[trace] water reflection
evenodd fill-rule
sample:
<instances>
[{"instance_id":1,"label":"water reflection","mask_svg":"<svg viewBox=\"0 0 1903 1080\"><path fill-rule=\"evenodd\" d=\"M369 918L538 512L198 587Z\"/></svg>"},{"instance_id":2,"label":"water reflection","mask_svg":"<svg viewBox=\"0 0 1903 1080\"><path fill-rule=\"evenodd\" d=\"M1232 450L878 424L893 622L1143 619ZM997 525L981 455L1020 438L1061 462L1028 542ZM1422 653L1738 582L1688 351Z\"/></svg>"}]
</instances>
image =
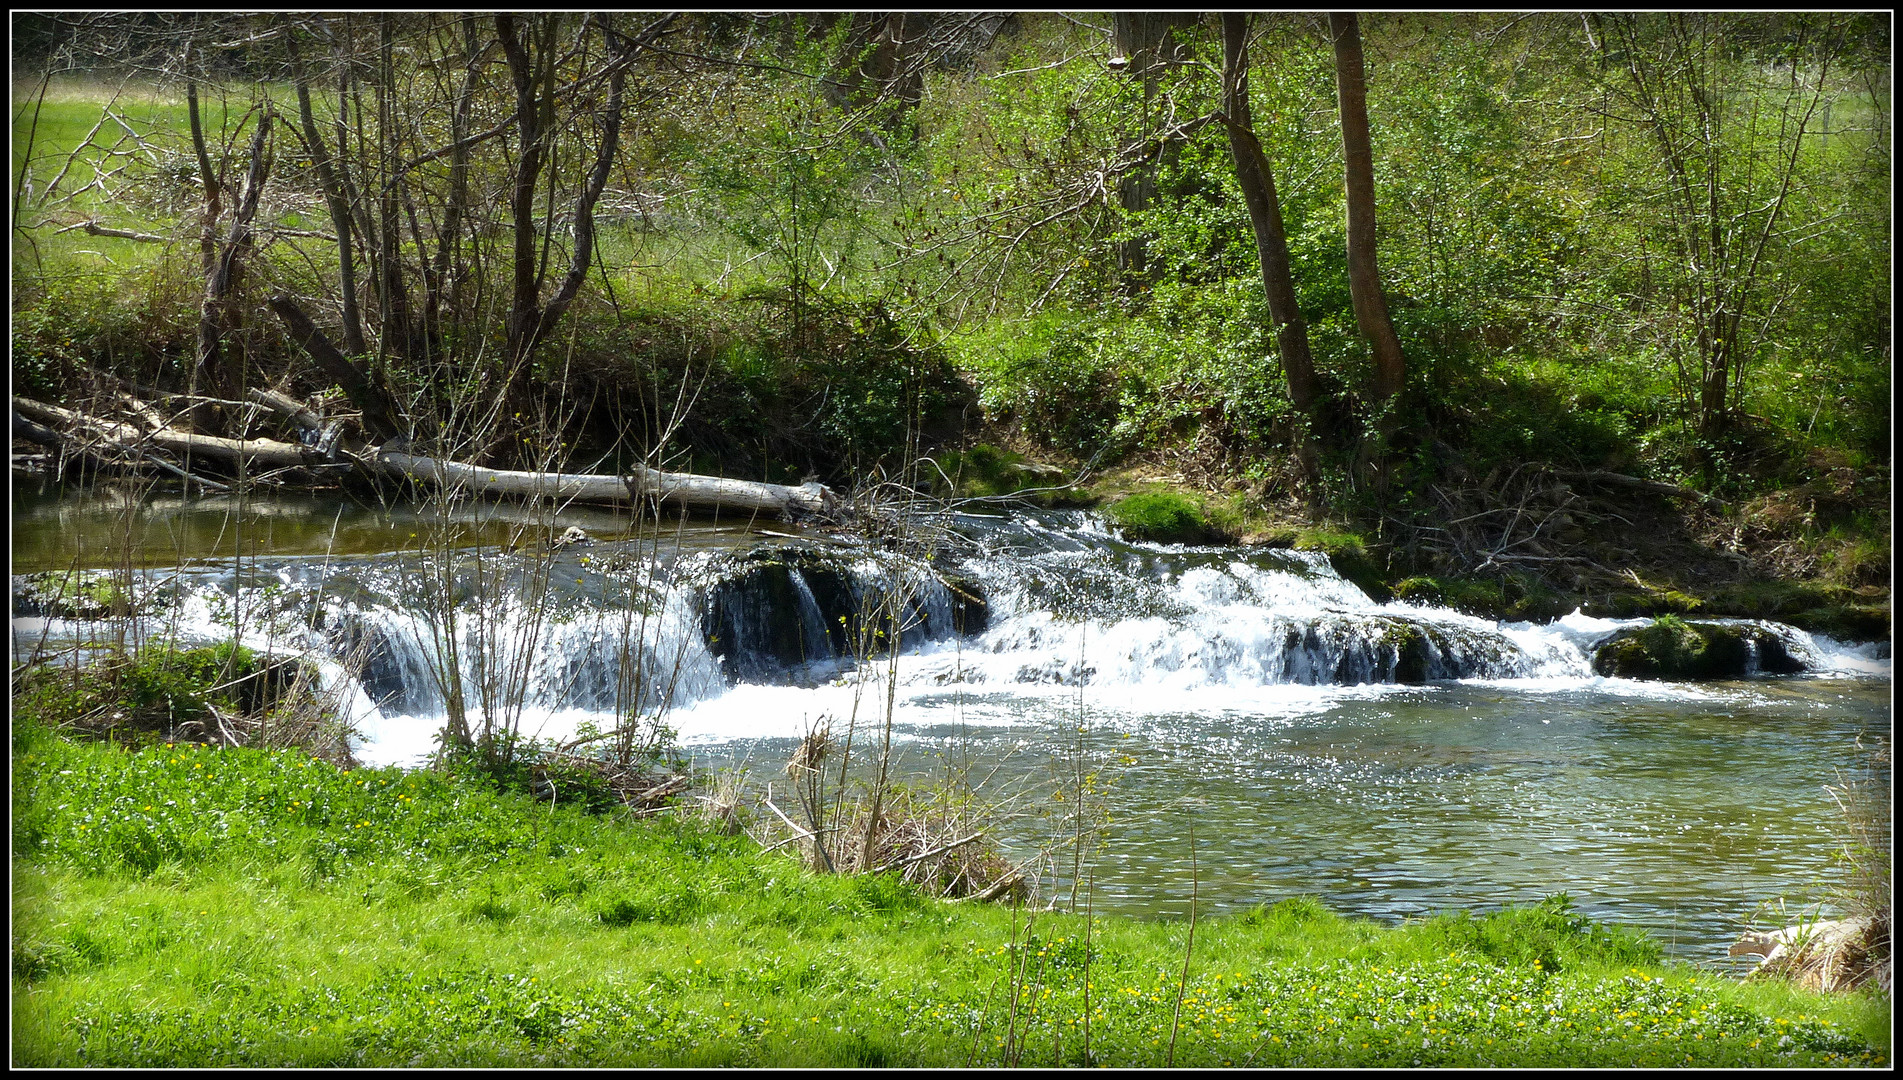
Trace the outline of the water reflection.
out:
<instances>
[{"instance_id":1,"label":"water reflection","mask_svg":"<svg viewBox=\"0 0 1903 1080\"><path fill-rule=\"evenodd\" d=\"M652 537L653 523L639 529L631 510L575 506L559 509L514 503L470 501L449 508L399 502L386 506L340 494L184 494L107 481L81 489L46 482L16 483L12 498L13 573L93 566L161 567L207 560L269 556L338 556L404 551L445 542L451 547L506 546L545 539L576 526L602 541ZM670 551L729 546L751 532L789 528L777 521L707 518L682 519L670 516L660 526Z\"/></svg>"}]
</instances>

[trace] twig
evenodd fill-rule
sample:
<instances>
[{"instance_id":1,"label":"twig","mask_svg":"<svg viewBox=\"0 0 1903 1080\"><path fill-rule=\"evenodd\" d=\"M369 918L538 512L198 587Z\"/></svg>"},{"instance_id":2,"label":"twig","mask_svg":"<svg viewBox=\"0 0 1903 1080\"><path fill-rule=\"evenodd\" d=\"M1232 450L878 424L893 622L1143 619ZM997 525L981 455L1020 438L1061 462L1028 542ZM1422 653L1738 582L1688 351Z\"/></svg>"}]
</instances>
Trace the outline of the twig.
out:
<instances>
[{"instance_id":1,"label":"twig","mask_svg":"<svg viewBox=\"0 0 1903 1080\"><path fill-rule=\"evenodd\" d=\"M980 832L929 851L877 867L870 873L879 873L894 870L936 856L985 837L985 832Z\"/></svg>"},{"instance_id":2,"label":"twig","mask_svg":"<svg viewBox=\"0 0 1903 1080\"><path fill-rule=\"evenodd\" d=\"M634 797L631 801L645 806L654 804L665 798L684 790L691 784L691 776L681 774Z\"/></svg>"},{"instance_id":3,"label":"twig","mask_svg":"<svg viewBox=\"0 0 1903 1080\"><path fill-rule=\"evenodd\" d=\"M1192 866L1192 900L1184 963L1179 981L1172 1021L1171 1039L1166 1059L1166 1067L1172 1067L1180 1017L1180 1013L1193 947L1199 884L1193 819L1189 826L1190 850Z\"/></svg>"}]
</instances>

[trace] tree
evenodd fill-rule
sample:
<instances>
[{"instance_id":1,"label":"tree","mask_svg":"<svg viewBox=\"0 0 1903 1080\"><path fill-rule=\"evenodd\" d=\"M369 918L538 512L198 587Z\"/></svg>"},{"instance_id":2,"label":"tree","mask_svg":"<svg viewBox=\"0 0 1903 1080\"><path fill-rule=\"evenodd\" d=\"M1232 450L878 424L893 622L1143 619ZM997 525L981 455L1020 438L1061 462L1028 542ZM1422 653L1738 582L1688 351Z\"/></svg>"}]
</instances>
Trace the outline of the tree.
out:
<instances>
[{"instance_id":1,"label":"tree","mask_svg":"<svg viewBox=\"0 0 1903 1080\"><path fill-rule=\"evenodd\" d=\"M1282 216L1270 164L1254 131L1248 92L1247 15L1231 12L1222 14L1223 60L1223 112L1236 178L1251 218L1264 290L1291 399L1298 408L1314 417L1321 400L1304 320L1297 304Z\"/></svg>"},{"instance_id":2,"label":"tree","mask_svg":"<svg viewBox=\"0 0 1903 1080\"><path fill-rule=\"evenodd\" d=\"M1358 328L1372 346L1374 362L1373 396L1386 399L1401 389L1406 366L1381 287L1375 251L1376 235L1372 153L1366 105L1365 75L1357 17L1351 13L1330 13L1329 26L1334 53L1344 154L1347 225L1346 245L1352 303Z\"/></svg>"},{"instance_id":3,"label":"tree","mask_svg":"<svg viewBox=\"0 0 1903 1080\"><path fill-rule=\"evenodd\" d=\"M573 23L556 14L404 18L384 13L371 26L353 17L288 20L281 24L300 121L298 129L335 231L343 350L335 348L295 297L280 289L270 301L292 336L351 396L380 438L404 415L425 433L437 427L430 412L458 413L459 434L495 447L517 423L535 420L536 351L571 308L595 262L596 212L617 159L629 66L675 22L665 14L631 34L603 13ZM337 81L329 134L312 104L317 76L299 43L305 37L329 43L328 67ZM399 408L378 368L391 361L453 399ZM500 269L503 348L499 365L479 361L491 290L488 269ZM398 53L418 57L415 69L398 70ZM505 90L490 75L499 60L507 78ZM352 359L375 351L377 368ZM483 199L478 190L505 192L501 199ZM376 333L367 333L365 298Z\"/></svg>"},{"instance_id":4,"label":"tree","mask_svg":"<svg viewBox=\"0 0 1903 1080\"><path fill-rule=\"evenodd\" d=\"M1588 22L1590 44L1606 69L1604 112L1616 126L1636 131L1650 146L1655 171L1644 179L1647 206L1661 208L1645 215L1646 268L1664 304L1647 295L1633 299L1661 315L1664 348L1674 359L1682 392L1702 435L1722 433L1743 399L1743 363L1754 350L1746 337L1747 319L1770 320L1766 275L1774 248L1816 233L1817 222L1786 223L1784 216L1835 64L1846 49L1846 21L1836 17L1792 16L1773 23L1721 14L1675 13L1654 15L1593 15ZM1654 265L1653 245L1669 257Z\"/></svg>"},{"instance_id":5,"label":"tree","mask_svg":"<svg viewBox=\"0 0 1903 1080\"><path fill-rule=\"evenodd\" d=\"M1156 99L1160 74L1169 64L1183 60L1188 52L1178 34L1197 25L1198 15L1184 12L1117 12L1113 19L1114 44L1120 54L1123 75L1139 82L1142 106L1136 118L1137 133L1131 148L1143 155L1141 164L1127 172L1118 183L1118 198L1124 210L1134 213L1147 209L1155 194L1157 167L1174 155L1182 136L1166 137L1150 145L1160 127L1167 127L1171 119L1157 114ZM1118 251L1119 266L1130 282L1148 277L1147 237L1140 235L1124 240Z\"/></svg>"}]
</instances>

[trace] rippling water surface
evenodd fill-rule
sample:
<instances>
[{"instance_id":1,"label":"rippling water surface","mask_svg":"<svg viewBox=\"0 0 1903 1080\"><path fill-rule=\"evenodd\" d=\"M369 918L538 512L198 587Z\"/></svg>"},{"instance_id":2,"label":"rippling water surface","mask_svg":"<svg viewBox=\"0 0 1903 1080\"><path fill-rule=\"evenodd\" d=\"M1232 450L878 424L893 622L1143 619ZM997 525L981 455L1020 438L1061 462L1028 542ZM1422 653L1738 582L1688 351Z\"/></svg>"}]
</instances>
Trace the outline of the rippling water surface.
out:
<instances>
[{"instance_id":1,"label":"rippling water surface","mask_svg":"<svg viewBox=\"0 0 1903 1080\"><path fill-rule=\"evenodd\" d=\"M1173 709L1068 694L939 696L915 700L898 716L905 775L926 781L968 768L992 793L1045 793L1063 784L1080 739L1092 768L1102 768L1110 820L1102 846L1089 861L1097 909L1171 918L1188 914L1193 827L1200 912L1233 910L1297 894L1315 894L1336 910L1384 919L1533 900L1564 890L1586 913L1644 926L1681 956L1717 961L1755 907L1782 899L1794 905L1823 897L1836 878L1832 856L1844 840L1843 817L1824 788L1869 762L1864 751L1889 739L1890 687L1888 681L1795 678L1698 687L1637 687L1584 679L1565 687L1454 684L1425 687L1289 688L1299 693ZM691 710L678 719L708 765L745 765L769 776L795 745L793 737L721 737L720 724ZM1025 814L1011 848L1021 857L1066 823ZM799 726L786 715L812 700L762 693L744 711ZM1057 869L1056 890L1068 895L1069 857Z\"/></svg>"}]
</instances>

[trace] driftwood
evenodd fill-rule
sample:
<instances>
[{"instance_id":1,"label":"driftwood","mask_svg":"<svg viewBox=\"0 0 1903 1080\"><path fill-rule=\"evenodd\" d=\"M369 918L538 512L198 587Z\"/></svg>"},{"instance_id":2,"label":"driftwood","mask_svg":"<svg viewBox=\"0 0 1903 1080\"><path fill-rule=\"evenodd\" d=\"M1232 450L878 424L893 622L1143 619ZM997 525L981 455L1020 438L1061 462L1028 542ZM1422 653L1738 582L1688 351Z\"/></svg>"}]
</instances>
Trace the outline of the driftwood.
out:
<instances>
[{"instance_id":1,"label":"driftwood","mask_svg":"<svg viewBox=\"0 0 1903 1080\"><path fill-rule=\"evenodd\" d=\"M375 438L386 440L396 438L403 431L396 419L400 412L386 387L375 371L360 365L341 353L288 294L278 292L266 301L285 325L292 337L318 365L325 375L337 384L362 413L365 426Z\"/></svg>"},{"instance_id":2,"label":"driftwood","mask_svg":"<svg viewBox=\"0 0 1903 1080\"><path fill-rule=\"evenodd\" d=\"M247 398L265 406L284 416L300 429L316 434L321 430L321 422L315 413L288 396L277 391L252 388L246 391Z\"/></svg>"},{"instance_id":3,"label":"driftwood","mask_svg":"<svg viewBox=\"0 0 1903 1080\"><path fill-rule=\"evenodd\" d=\"M1754 974L1787 976L1807 989L1823 992L1852 989L1872 980L1888 993L1891 979L1891 960L1888 921L1881 917L1867 917L1799 924L1770 932L1749 931L1728 949L1730 957L1756 955L1761 958Z\"/></svg>"},{"instance_id":4,"label":"driftwood","mask_svg":"<svg viewBox=\"0 0 1903 1080\"><path fill-rule=\"evenodd\" d=\"M328 465L480 496L628 506L651 500L695 511L767 514L793 519L838 516L844 507L836 495L819 483L791 486L661 471L638 466L628 475L582 474L503 470L372 447L348 462ZM106 448L146 458L174 473L182 471L151 456L153 450L163 450L188 461L192 458L215 460L228 466L311 467L323 466L328 455L315 448L264 438L239 440L191 433L167 427L150 430L15 396L15 431L39 443L79 443L93 453ZM289 398L266 391L251 391L251 399L291 418L299 426L309 431L318 418Z\"/></svg>"},{"instance_id":5,"label":"driftwood","mask_svg":"<svg viewBox=\"0 0 1903 1080\"><path fill-rule=\"evenodd\" d=\"M105 446L136 453L148 449L160 449L179 454L210 458L234 464L248 462L281 467L301 465L307 463L307 452L297 445L269 439L240 440L183 432L169 427L145 433L131 425L95 417L15 396L13 403L15 410L29 418L93 435Z\"/></svg>"},{"instance_id":6,"label":"driftwood","mask_svg":"<svg viewBox=\"0 0 1903 1080\"><path fill-rule=\"evenodd\" d=\"M1599 470L1583 471L1557 471L1553 473L1563 479L1617 486L1646 491L1672 498L1691 500L1716 509L1724 507L1723 501L1713 496L1682 486Z\"/></svg>"},{"instance_id":7,"label":"driftwood","mask_svg":"<svg viewBox=\"0 0 1903 1080\"><path fill-rule=\"evenodd\" d=\"M983 838L986 833L981 832L953 841L930 850L885 864L874 869L871 873L880 873L902 868L950 851L956 848Z\"/></svg>"}]
</instances>

